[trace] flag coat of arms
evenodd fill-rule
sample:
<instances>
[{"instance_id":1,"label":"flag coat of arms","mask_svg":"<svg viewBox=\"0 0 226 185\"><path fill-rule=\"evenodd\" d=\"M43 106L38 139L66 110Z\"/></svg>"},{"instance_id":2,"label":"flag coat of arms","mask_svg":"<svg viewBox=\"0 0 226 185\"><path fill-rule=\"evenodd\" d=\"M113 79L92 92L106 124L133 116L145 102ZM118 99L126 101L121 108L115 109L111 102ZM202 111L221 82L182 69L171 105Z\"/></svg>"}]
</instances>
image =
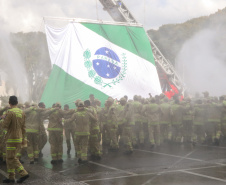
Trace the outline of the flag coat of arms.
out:
<instances>
[{"instance_id":1,"label":"flag coat of arms","mask_svg":"<svg viewBox=\"0 0 226 185\"><path fill-rule=\"evenodd\" d=\"M143 97L149 97L149 93L156 95L161 93L161 88L149 40L143 27L137 26L122 25L86 22L86 23L71 22L62 28L55 28L45 24L45 29L50 57L52 65L52 70L41 99L49 108L54 102L59 102L73 106L76 99L88 99L90 94L94 94L95 98L99 99L103 105L105 100L110 96L119 99L125 95L132 99L134 95L140 95Z\"/></svg>"}]
</instances>

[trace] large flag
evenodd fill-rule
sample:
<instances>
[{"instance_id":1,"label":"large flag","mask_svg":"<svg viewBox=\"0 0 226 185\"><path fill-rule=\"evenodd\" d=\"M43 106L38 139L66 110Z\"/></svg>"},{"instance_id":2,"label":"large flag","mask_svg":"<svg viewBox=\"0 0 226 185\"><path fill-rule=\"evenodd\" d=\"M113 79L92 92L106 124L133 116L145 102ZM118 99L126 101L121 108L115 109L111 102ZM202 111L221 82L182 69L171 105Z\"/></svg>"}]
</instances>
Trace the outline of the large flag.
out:
<instances>
[{"instance_id":1,"label":"large flag","mask_svg":"<svg viewBox=\"0 0 226 185\"><path fill-rule=\"evenodd\" d=\"M132 99L134 95L140 95L143 97L149 97L150 92L152 95L161 94L161 89L157 72L150 44L147 36L143 28L138 26L119 25L90 23L68 23L68 25L62 28L55 28L45 24L45 28L47 39L50 57L53 66L52 71L42 96L41 100L49 107L56 102L73 106L76 99L88 99L90 94L94 94L95 98L100 99L103 105L105 100L110 96L119 99L125 95Z\"/></svg>"}]
</instances>

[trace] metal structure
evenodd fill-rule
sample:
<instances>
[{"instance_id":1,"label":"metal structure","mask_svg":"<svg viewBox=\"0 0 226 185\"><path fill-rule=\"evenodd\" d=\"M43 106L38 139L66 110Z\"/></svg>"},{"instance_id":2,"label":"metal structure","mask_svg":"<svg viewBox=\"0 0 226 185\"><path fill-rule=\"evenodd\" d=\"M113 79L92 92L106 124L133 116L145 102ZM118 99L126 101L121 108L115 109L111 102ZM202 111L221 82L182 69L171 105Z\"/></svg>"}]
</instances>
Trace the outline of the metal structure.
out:
<instances>
[{"instance_id":1,"label":"metal structure","mask_svg":"<svg viewBox=\"0 0 226 185\"><path fill-rule=\"evenodd\" d=\"M136 19L133 16L123 2L119 0L99 0L103 6L104 8L110 15L113 19L114 21L121 22L137 23Z\"/></svg>"},{"instance_id":2,"label":"metal structure","mask_svg":"<svg viewBox=\"0 0 226 185\"><path fill-rule=\"evenodd\" d=\"M147 33L152 49L158 72L161 85L163 92L169 90L170 88L170 84L172 83L179 90L183 93L185 91L185 87L183 82L182 80L175 70L174 66L172 65L170 61L167 60L152 40ZM107 11L113 19L115 21L120 22L137 23L136 19L134 17L123 2L122 0L99 0L103 6L104 7L103 9Z\"/></svg>"}]
</instances>

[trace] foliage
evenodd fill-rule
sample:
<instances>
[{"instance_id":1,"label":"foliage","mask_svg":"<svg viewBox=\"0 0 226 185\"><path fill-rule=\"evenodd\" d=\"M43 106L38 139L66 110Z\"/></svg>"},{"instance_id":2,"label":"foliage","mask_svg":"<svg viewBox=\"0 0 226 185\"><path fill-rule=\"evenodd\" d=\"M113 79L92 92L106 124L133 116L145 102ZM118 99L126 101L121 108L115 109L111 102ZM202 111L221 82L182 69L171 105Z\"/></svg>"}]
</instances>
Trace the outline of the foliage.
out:
<instances>
[{"instance_id":1,"label":"foliage","mask_svg":"<svg viewBox=\"0 0 226 185\"><path fill-rule=\"evenodd\" d=\"M158 30L148 30L149 35L163 54L163 55L173 63L174 63L176 57L185 42L192 37L198 32L204 29L213 28L218 28L224 30L226 30L226 8L224 9L219 11L209 16L205 16L193 19L181 24L170 24L161 26Z\"/></svg>"},{"instance_id":2,"label":"foliage","mask_svg":"<svg viewBox=\"0 0 226 185\"><path fill-rule=\"evenodd\" d=\"M45 34L41 32L32 32L26 33L18 32L20 33L11 34L10 37L11 40L13 45L18 51L24 63L28 78L29 87L30 101L32 100L36 102L40 101L41 96L49 76L51 69L51 64L49 56Z\"/></svg>"}]
</instances>

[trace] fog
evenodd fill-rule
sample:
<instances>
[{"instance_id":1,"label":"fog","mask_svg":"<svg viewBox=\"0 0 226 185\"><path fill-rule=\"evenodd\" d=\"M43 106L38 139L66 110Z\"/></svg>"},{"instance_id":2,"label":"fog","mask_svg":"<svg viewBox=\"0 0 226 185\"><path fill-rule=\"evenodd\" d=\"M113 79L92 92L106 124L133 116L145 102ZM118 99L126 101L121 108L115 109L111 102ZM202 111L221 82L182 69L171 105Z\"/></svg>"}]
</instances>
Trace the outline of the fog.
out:
<instances>
[{"instance_id":1,"label":"fog","mask_svg":"<svg viewBox=\"0 0 226 185\"><path fill-rule=\"evenodd\" d=\"M28 99L29 99L28 94L28 87L27 76L24 64L21 60L21 57L18 52L13 46L10 40L10 35L2 30L0 33L1 56L1 64L0 62L1 70L5 72L2 76L2 80L6 81L8 87L12 87L14 91L14 94L19 96L19 101L22 102Z\"/></svg>"},{"instance_id":2,"label":"fog","mask_svg":"<svg viewBox=\"0 0 226 185\"><path fill-rule=\"evenodd\" d=\"M218 28L206 29L201 31L192 37L192 38L185 42L176 59L176 69L180 74L186 85L190 93L209 91L211 96L218 96L222 95L226 93L226 77L225 79L226 71L226 54L225 50L226 46L226 41L225 32L219 26Z\"/></svg>"}]
</instances>

